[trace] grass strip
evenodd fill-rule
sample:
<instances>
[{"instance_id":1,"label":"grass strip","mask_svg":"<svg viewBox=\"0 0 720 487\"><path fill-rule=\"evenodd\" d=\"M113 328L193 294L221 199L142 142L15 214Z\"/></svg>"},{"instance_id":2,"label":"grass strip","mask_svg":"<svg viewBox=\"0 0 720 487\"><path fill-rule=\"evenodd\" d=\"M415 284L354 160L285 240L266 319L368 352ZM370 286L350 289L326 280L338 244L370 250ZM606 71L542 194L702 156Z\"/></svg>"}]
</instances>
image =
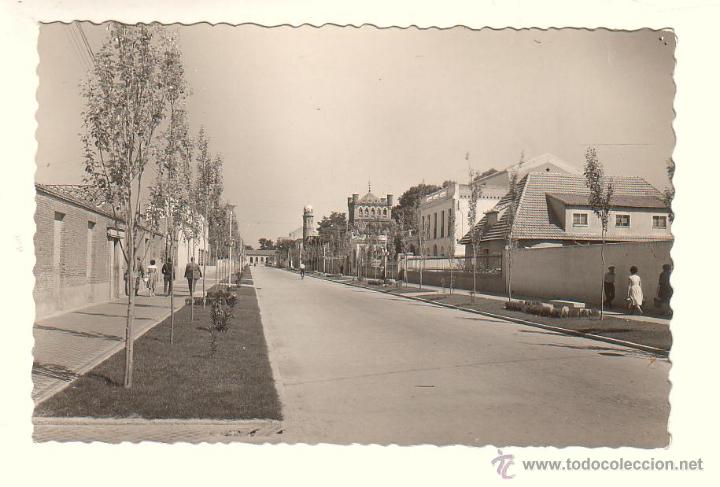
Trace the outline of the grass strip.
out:
<instances>
[{"instance_id":1,"label":"grass strip","mask_svg":"<svg viewBox=\"0 0 720 487\"><path fill-rule=\"evenodd\" d=\"M228 331L218 336L218 349L213 355L210 351L210 337L211 307L195 306L195 321L190 324L190 309L187 305L175 314L175 337L173 345L169 344L170 328L169 318L156 326L136 342L134 349L135 366L132 389L123 388L124 350L117 353L82 377L69 387L41 404L35 410L35 416L117 418L175 419L282 419L280 402L274 385L255 289L251 287L235 288L238 299Z\"/></svg>"}]
</instances>

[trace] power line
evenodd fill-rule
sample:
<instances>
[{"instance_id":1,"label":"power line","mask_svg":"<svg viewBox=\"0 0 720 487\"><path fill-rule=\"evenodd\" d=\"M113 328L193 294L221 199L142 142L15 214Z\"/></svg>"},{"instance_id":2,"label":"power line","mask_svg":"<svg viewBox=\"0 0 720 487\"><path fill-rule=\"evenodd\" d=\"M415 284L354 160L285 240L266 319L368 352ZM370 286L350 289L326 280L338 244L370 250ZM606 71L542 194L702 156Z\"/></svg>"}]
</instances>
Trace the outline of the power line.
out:
<instances>
[{"instance_id":1,"label":"power line","mask_svg":"<svg viewBox=\"0 0 720 487\"><path fill-rule=\"evenodd\" d=\"M94 54L80 23L76 22L74 24L76 27L82 39L84 45L94 65L95 59L95 58Z\"/></svg>"},{"instance_id":2,"label":"power line","mask_svg":"<svg viewBox=\"0 0 720 487\"><path fill-rule=\"evenodd\" d=\"M77 56L80 60L86 70L90 70L90 66L87 60L83 54L83 51L78 43L71 25L66 25L65 33Z\"/></svg>"}]
</instances>

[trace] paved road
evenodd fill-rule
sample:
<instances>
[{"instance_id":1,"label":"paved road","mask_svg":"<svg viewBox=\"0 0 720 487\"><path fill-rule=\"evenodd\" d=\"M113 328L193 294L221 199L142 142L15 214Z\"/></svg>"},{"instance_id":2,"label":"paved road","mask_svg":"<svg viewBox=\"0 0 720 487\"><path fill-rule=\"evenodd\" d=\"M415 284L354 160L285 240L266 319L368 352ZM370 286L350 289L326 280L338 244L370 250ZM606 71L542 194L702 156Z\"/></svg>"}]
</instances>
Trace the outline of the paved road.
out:
<instances>
[{"instance_id":1,"label":"paved road","mask_svg":"<svg viewBox=\"0 0 720 487\"><path fill-rule=\"evenodd\" d=\"M252 269L285 416L283 441L308 443L453 444L483 445L616 446L661 447L668 443L669 362L638 351L554 333L307 277L301 281L298 275L272 268L258 267Z\"/></svg>"}]
</instances>

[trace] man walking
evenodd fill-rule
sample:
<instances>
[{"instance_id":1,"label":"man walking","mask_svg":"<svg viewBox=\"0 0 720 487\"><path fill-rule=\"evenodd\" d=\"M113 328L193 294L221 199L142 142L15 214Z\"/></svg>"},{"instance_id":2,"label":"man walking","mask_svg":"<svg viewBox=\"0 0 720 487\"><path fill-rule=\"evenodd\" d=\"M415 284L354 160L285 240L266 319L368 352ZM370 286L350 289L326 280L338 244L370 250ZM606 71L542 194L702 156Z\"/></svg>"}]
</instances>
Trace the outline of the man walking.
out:
<instances>
[{"instance_id":1,"label":"man walking","mask_svg":"<svg viewBox=\"0 0 720 487\"><path fill-rule=\"evenodd\" d=\"M193 295L196 281L202 276L201 270L198 264L196 264L193 257L191 257L190 262L186 266L184 277L187 279L190 293L191 297Z\"/></svg>"},{"instance_id":2,"label":"man walking","mask_svg":"<svg viewBox=\"0 0 720 487\"><path fill-rule=\"evenodd\" d=\"M171 258L168 258L166 262L163 265L161 271L163 275L164 279L164 294L167 296L173 292L173 284L175 277L175 270Z\"/></svg>"},{"instance_id":3,"label":"man walking","mask_svg":"<svg viewBox=\"0 0 720 487\"><path fill-rule=\"evenodd\" d=\"M606 309L610 309L612 306L612 302L615 297L615 266L609 266L607 272L604 277L604 293L605 297L603 305Z\"/></svg>"},{"instance_id":4,"label":"man walking","mask_svg":"<svg viewBox=\"0 0 720 487\"><path fill-rule=\"evenodd\" d=\"M300 263L300 269L301 279L304 279L305 271L305 267L304 263Z\"/></svg>"}]
</instances>

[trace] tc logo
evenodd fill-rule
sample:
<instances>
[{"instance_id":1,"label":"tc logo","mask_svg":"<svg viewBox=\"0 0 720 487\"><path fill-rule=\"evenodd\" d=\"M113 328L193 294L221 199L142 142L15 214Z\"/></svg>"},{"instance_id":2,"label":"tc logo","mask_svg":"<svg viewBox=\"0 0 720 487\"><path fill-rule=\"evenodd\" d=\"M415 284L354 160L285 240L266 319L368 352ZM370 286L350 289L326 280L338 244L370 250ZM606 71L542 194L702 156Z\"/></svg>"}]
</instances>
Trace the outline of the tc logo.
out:
<instances>
[{"instance_id":1,"label":"tc logo","mask_svg":"<svg viewBox=\"0 0 720 487\"><path fill-rule=\"evenodd\" d=\"M502 450L498 449L498 456L492 460L491 464L494 465L497 463L497 471L498 475L500 475L502 479L512 479L516 475L509 475L508 470L514 463L514 455L510 454L503 454Z\"/></svg>"}]
</instances>

